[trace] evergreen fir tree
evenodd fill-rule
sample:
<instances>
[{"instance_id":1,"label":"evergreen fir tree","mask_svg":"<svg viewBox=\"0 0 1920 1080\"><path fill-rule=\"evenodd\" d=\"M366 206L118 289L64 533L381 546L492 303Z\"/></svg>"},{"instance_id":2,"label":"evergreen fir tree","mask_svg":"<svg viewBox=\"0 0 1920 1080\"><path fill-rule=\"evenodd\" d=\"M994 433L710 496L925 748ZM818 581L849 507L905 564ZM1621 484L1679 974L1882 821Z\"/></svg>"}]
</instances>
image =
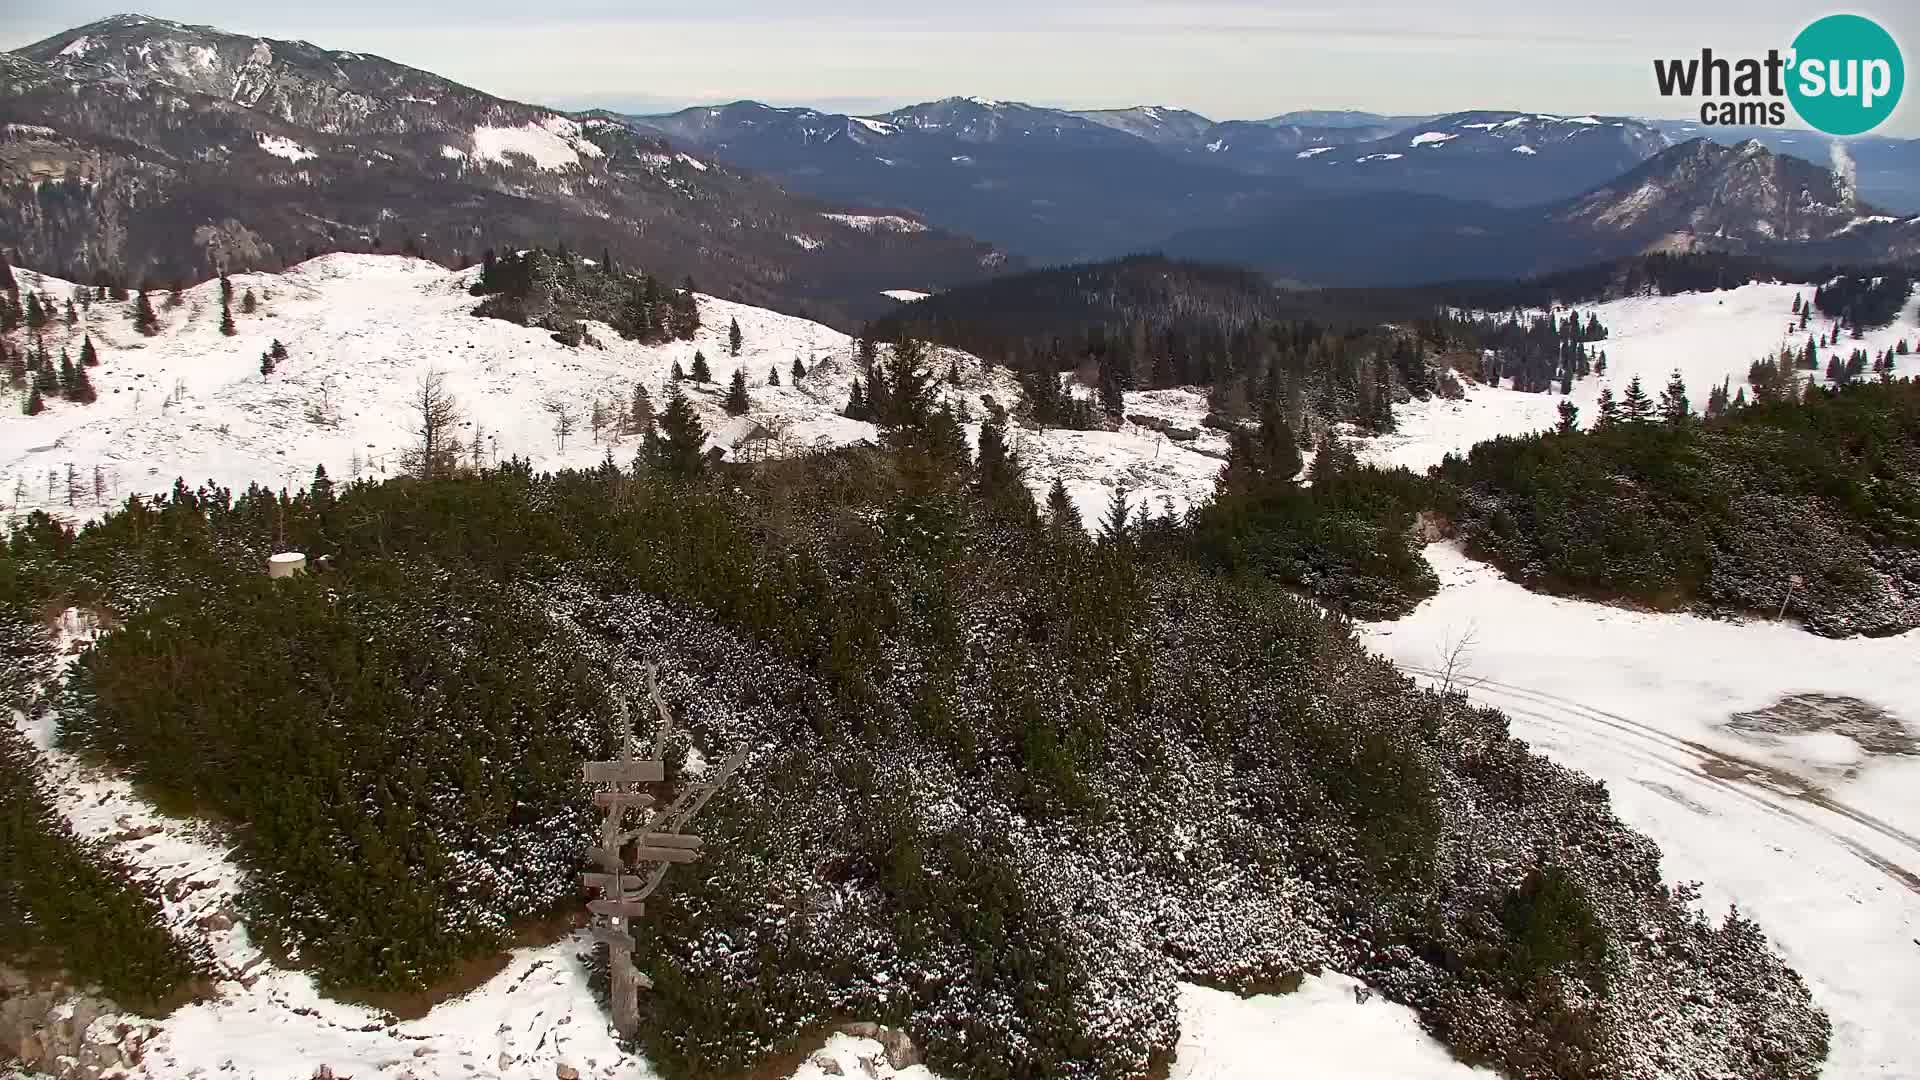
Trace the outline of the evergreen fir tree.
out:
<instances>
[{"instance_id":1,"label":"evergreen fir tree","mask_svg":"<svg viewBox=\"0 0 1920 1080\"><path fill-rule=\"evenodd\" d=\"M1662 393L1660 401L1660 413L1662 421L1668 424L1677 425L1685 423L1691 415L1691 408L1685 385L1680 372L1676 368Z\"/></svg>"},{"instance_id":2,"label":"evergreen fir tree","mask_svg":"<svg viewBox=\"0 0 1920 1080\"><path fill-rule=\"evenodd\" d=\"M137 331L146 336L156 336L160 331L160 324L147 293L142 289L135 302L135 314L134 321Z\"/></svg>"},{"instance_id":3,"label":"evergreen fir tree","mask_svg":"<svg viewBox=\"0 0 1920 1080\"><path fill-rule=\"evenodd\" d=\"M685 381L686 375L679 362L676 360L672 367L670 379L675 382Z\"/></svg>"},{"instance_id":4,"label":"evergreen fir tree","mask_svg":"<svg viewBox=\"0 0 1920 1080\"><path fill-rule=\"evenodd\" d=\"M946 374L946 382L951 386L956 388L962 386L962 379L957 365L957 361L950 361L949 368Z\"/></svg>"},{"instance_id":5,"label":"evergreen fir tree","mask_svg":"<svg viewBox=\"0 0 1920 1080\"><path fill-rule=\"evenodd\" d=\"M1005 443L1004 423L997 414L990 415L982 425L979 437L975 468L980 490L990 496L1003 488L1009 478L1009 457Z\"/></svg>"},{"instance_id":6,"label":"evergreen fir tree","mask_svg":"<svg viewBox=\"0 0 1920 1080\"><path fill-rule=\"evenodd\" d=\"M696 350L692 361L691 376L694 381L701 384L706 384L712 382L712 375L704 355L700 350Z\"/></svg>"},{"instance_id":7,"label":"evergreen fir tree","mask_svg":"<svg viewBox=\"0 0 1920 1080\"><path fill-rule=\"evenodd\" d=\"M741 352L742 342L742 335L737 318L730 320L728 339L730 355L737 358Z\"/></svg>"},{"instance_id":8,"label":"evergreen fir tree","mask_svg":"<svg viewBox=\"0 0 1920 1080\"><path fill-rule=\"evenodd\" d=\"M76 326L79 320L79 314L73 299L70 296L66 303L66 322L69 328Z\"/></svg>"},{"instance_id":9,"label":"evergreen fir tree","mask_svg":"<svg viewBox=\"0 0 1920 1080\"><path fill-rule=\"evenodd\" d=\"M39 330L43 328L48 320L48 315L37 294L29 292L27 297L25 313L25 324L29 330Z\"/></svg>"},{"instance_id":10,"label":"evergreen fir tree","mask_svg":"<svg viewBox=\"0 0 1920 1080\"><path fill-rule=\"evenodd\" d=\"M77 383L75 375L75 366L66 350L62 349L57 376L60 395L67 400L74 400L77 392Z\"/></svg>"},{"instance_id":11,"label":"evergreen fir tree","mask_svg":"<svg viewBox=\"0 0 1920 1080\"><path fill-rule=\"evenodd\" d=\"M315 513L324 516L332 511L335 505L334 486L323 465L317 463L309 490L310 503Z\"/></svg>"},{"instance_id":12,"label":"evergreen fir tree","mask_svg":"<svg viewBox=\"0 0 1920 1080\"><path fill-rule=\"evenodd\" d=\"M25 389L28 375L24 353L19 350L9 350L4 341L0 339L0 361L4 361L8 386L17 389Z\"/></svg>"},{"instance_id":13,"label":"evergreen fir tree","mask_svg":"<svg viewBox=\"0 0 1920 1080\"><path fill-rule=\"evenodd\" d=\"M777 364L770 367L767 385L771 387L777 387L781 385L781 379Z\"/></svg>"},{"instance_id":14,"label":"evergreen fir tree","mask_svg":"<svg viewBox=\"0 0 1920 1080\"><path fill-rule=\"evenodd\" d=\"M1056 534L1077 538L1084 534L1084 524L1077 508L1067 493L1061 480L1056 476L1049 490L1047 501L1047 519Z\"/></svg>"},{"instance_id":15,"label":"evergreen fir tree","mask_svg":"<svg viewBox=\"0 0 1920 1080\"><path fill-rule=\"evenodd\" d=\"M45 408L40 386L36 385L29 392L23 407L24 414L30 416L39 415Z\"/></svg>"},{"instance_id":16,"label":"evergreen fir tree","mask_svg":"<svg viewBox=\"0 0 1920 1080\"><path fill-rule=\"evenodd\" d=\"M1127 491L1124 485L1116 485L1111 495L1106 512L1101 522L1099 539L1102 544L1114 547L1124 547L1130 544L1133 536L1127 497Z\"/></svg>"},{"instance_id":17,"label":"evergreen fir tree","mask_svg":"<svg viewBox=\"0 0 1920 1080\"><path fill-rule=\"evenodd\" d=\"M736 366L724 404L725 411L730 415L739 416L749 411L750 407L745 377L743 368Z\"/></svg>"},{"instance_id":18,"label":"evergreen fir tree","mask_svg":"<svg viewBox=\"0 0 1920 1080\"><path fill-rule=\"evenodd\" d=\"M704 450L707 434L687 398L675 386L666 409L659 416L659 437L655 440L652 455L655 468L667 474L687 478L699 475L705 467Z\"/></svg>"},{"instance_id":19,"label":"evergreen fir tree","mask_svg":"<svg viewBox=\"0 0 1920 1080\"><path fill-rule=\"evenodd\" d=\"M223 299L220 331L223 335L231 337L237 335L237 328L229 304Z\"/></svg>"},{"instance_id":20,"label":"evergreen fir tree","mask_svg":"<svg viewBox=\"0 0 1920 1080\"><path fill-rule=\"evenodd\" d=\"M79 361L83 367L95 367L99 365L99 359L97 351L91 340L90 335L83 337Z\"/></svg>"},{"instance_id":21,"label":"evergreen fir tree","mask_svg":"<svg viewBox=\"0 0 1920 1080\"><path fill-rule=\"evenodd\" d=\"M97 392L91 381L89 373L84 365L76 365L74 371L74 385L73 392L69 395L70 399L81 404L89 404L97 400Z\"/></svg>"},{"instance_id":22,"label":"evergreen fir tree","mask_svg":"<svg viewBox=\"0 0 1920 1080\"><path fill-rule=\"evenodd\" d=\"M270 352L264 350L261 355L259 367L260 372L263 378L271 375L274 369L275 364Z\"/></svg>"},{"instance_id":23,"label":"evergreen fir tree","mask_svg":"<svg viewBox=\"0 0 1920 1080\"><path fill-rule=\"evenodd\" d=\"M1122 387L1115 372L1109 368L1102 373L1098 387L1102 409L1111 417L1117 419L1124 414L1124 399Z\"/></svg>"},{"instance_id":24,"label":"evergreen fir tree","mask_svg":"<svg viewBox=\"0 0 1920 1080\"><path fill-rule=\"evenodd\" d=\"M1610 387L1603 387L1598 398L1596 420L1594 426L1594 430L1603 430L1611 428L1620 422L1620 411L1614 395Z\"/></svg>"},{"instance_id":25,"label":"evergreen fir tree","mask_svg":"<svg viewBox=\"0 0 1920 1080\"><path fill-rule=\"evenodd\" d=\"M650 395L644 385L636 382L633 392L628 417L628 425L631 432L638 435L646 442L652 441L656 436L654 412Z\"/></svg>"},{"instance_id":26,"label":"evergreen fir tree","mask_svg":"<svg viewBox=\"0 0 1920 1080\"><path fill-rule=\"evenodd\" d=\"M1640 378L1636 375L1630 381L1626 391L1620 402L1620 419L1625 422L1638 423L1647 423L1652 421L1656 415L1654 404L1642 387Z\"/></svg>"},{"instance_id":27,"label":"evergreen fir tree","mask_svg":"<svg viewBox=\"0 0 1920 1080\"><path fill-rule=\"evenodd\" d=\"M289 355L288 351L282 342L273 338L269 351L270 356L276 366L286 361Z\"/></svg>"},{"instance_id":28,"label":"evergreen fir tree","mask_svg":"<svg viewBox=\"0 0 1920 1080\"><path fill-rule=\"evenodd\" d=\"M850 419L865 421L870 418L869 409L863 389L861 381L856 378L851 381L851 385L848 404L843 410L843 415Z\"/></svg>"},{"instance_id":29,"label":"evergreen fir tree","mask_svg":"<svg viewBox=\"0 0 1920 1080\"><path fill-rule=\"evenodd\" d=\"M241 311L246 314L253 314L257 312L258 302L253 290L249 287L245 291L242 298Z\"/></svg>"},{"instance_id":30,"label":"evergreen fir tree","mask_svg":"<svg viewBox=\"0 0 1920 1080\"><path fill-rule=\"evenodd\" d=\"M1570 433L1578 430L1578 407L1568 400L1563 400L1556 404L1559 418L1556 430L1561 433Z\"/></svg>"},{"instance_id":31,"label":"evergreen fir tree","mask_svg":"<svg viewBox=\"0 0 1920 1080\"><path fill-rule=\"evenodd\" d=\"M220 292L223 308L230 307L234 294L234 289L230 279L223 268L219 274Z\"/></svg>"},{"instance_id":32,"label":"evergreen fir tree","mask_svg":"<svg viewBox=\"0 0 1920 1080\"><path fill-rule=\"evenodd\" d=\"M1800 367L1807 370L1818 370L1818 355L1814 338L1810 334L1800 358Z\"/></svg>"},{"instance_id":33,"label":"evergreen fir tree","mask_svg":"<svg viewBox=\"0 0 1920 1080\"><path fill-rule=\"evenodd\" d=\"M807 371L800 358L796 356L793 362L792 369L792 377L796 384L807 375ZM1902 345L1904 351L1904 341Z\"/></svg>"}]
</instances>

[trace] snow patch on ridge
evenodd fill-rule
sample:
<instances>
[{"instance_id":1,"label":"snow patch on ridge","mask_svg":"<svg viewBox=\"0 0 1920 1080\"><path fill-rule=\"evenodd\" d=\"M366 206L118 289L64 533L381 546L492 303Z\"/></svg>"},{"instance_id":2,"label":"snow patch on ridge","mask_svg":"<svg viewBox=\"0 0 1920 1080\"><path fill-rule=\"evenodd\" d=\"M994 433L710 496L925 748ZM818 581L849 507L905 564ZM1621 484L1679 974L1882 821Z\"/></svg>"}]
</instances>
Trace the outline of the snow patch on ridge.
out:
<instances>
[{"instance_id":1,"label":"snow patch on ridge","mask_svg":"<svg viewBox=\"0 0 1920 1080\"><path fill-rule=\"evenodd\" d=\"M538 122L529 122L517 127L477 126L472 130L473 157L511 165L511 154L531 159L536 167L548 171L555 171L578 165L582 156L596 158L604 156L604 149L584 138L578 123L563 117L549 116Z\"/></svg>"},{"instance_id":2,"label":"snow patch on ridge","mask_svg":"<svg viewBox=\"0 0 1920 1080\"><path fill-rule=\"evenodd\" d=\"M924 223L898 215L870 215L822 213L821 217L852 228L867 232L887 231L906 233L926 232L928 228Z\"/></svg>"},{"instance_id":3,"label":"snow patch on ridge","mask_svg":"<svg viewBox=\"0 0 1920 1080\"><path fill-rule=\"evenodd\" d=\"M302 161L317 158L317 153L285 137L263 133L258 133L259 145L265 152L297 164Z\"/></svg>"}]
</instances>

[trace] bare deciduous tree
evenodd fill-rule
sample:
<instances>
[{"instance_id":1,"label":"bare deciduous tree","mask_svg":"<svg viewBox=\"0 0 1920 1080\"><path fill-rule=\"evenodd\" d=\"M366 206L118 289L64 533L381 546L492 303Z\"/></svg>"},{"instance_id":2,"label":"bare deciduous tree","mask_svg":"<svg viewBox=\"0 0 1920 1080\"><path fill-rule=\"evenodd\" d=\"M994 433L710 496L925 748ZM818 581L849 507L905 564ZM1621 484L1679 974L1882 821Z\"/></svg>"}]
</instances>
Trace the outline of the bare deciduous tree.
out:
<instances>
[{"instance_id":1,"label":"bare deciduous tree","mask_svg":"<svg viewBox=\"0 0 1920 1080\"><path fill-rule=\"evenodd\" d=\"M573 403L565 397L555 394L543 398L539 406L552 417L559 451L564 453L567 438L573 433L578 417Z\"/></svg>"},{"instance_id":2,"label":"bare deciduous tree","mask_svg":"<svg viewBox=\"0 0 1920 1080\"><path fill-rule=\"evenodd\" d=\"M448 475L457 466L460 448L454 433L460 414L455 397L446 389L444 372L434 369L427 371L408 402L416 418L415 444L402 455L402 467L410 474L420 479L429 480Z\"/></svg>"},{"instance_id":3,"label":"bare deciduous tree","mask_svg":"<svg viewBox=\"0 0 1920 1080\"><path fill-rule=\"evenodd\" d=\"M1440 647L1440 690L1443 695L1458 692L1465 693L1479 685L1480 680L1469 680L1464 677L1477 640L1477 626L1471 620L1463 630L1444 639Z\"/></svg>"}]
</instances>

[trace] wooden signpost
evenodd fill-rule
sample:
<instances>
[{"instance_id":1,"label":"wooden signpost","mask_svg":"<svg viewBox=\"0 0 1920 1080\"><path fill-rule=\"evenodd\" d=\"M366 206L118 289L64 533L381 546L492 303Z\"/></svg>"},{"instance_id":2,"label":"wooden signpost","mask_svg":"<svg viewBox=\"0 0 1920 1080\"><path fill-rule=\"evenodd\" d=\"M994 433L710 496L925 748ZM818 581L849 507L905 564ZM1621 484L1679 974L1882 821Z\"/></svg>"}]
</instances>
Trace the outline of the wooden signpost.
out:
<instances>
[{"instance_id":1,"label":"wooden signpost","mask_svg":"<svg viewBox=\"0 0 1920 1080\"><path fill-rule=\"evenodd\" d=\"M609 949L612 1009L615 1028L624 1037L633 1037L638 1027L638 990L653 984L633 966L635 943L626 921L644 915L644 904L673 865L694 863L700 857L703 839L682 830L745 759L743 747L719 765L681 785L671 803L657 810L655 797L640 788L665 782L664 747L674 722L659 690L655 668L647 668L648 691L660 721L646 759L637 758L624 699L616 699L620 756L618 760L583 763L583 780L605 787L592 793L595 805L606 810L599 844L587 853L600 870L581 874L582 885L602 894L587 906L595 918L590 934ZM629 813L640 820L638 827L629 827Z\"/></svg>"}]
</instances>

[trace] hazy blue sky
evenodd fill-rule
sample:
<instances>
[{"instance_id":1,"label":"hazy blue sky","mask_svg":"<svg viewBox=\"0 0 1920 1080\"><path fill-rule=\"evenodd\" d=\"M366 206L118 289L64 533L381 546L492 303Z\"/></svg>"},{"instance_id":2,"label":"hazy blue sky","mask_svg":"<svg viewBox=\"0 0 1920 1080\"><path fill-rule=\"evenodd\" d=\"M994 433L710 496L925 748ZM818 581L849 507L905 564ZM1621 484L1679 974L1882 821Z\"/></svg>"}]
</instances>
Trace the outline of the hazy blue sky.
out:
<instances>
[{"instance_id":1,"label":"hazy blue sky","mask_svg":"<svg viewBox=\"0 0 1920 1080\"><path fill-rule=\"evenodd\" d=\"M970 0L919 7L897 2L732 0L466 0L457 4L410 0L154 0L145 14L387 56L499 94L547 104L660 107L746 98L860 111L961 93L1074 107L1173 104L1220 119L1261 117L1295 109L1351 107L1391 112L1426 112L1478 107L1678 116L1687 112L1653 92L1652 57L1696 54L1703 45L1738 56L1786 46L1801 25L1834 9L1874 16L1901 41L1909 67L1920 57L1920 3L1882 0L1833 9L1782 0L1613 0L1557 6L1532 0L1350 1L1287 5L1211 0ZM0 0L0 44L10 48L120 10L127 0ZM1879 134L1920 135L1916 90Z\"/></svg>"}]
</instances>

